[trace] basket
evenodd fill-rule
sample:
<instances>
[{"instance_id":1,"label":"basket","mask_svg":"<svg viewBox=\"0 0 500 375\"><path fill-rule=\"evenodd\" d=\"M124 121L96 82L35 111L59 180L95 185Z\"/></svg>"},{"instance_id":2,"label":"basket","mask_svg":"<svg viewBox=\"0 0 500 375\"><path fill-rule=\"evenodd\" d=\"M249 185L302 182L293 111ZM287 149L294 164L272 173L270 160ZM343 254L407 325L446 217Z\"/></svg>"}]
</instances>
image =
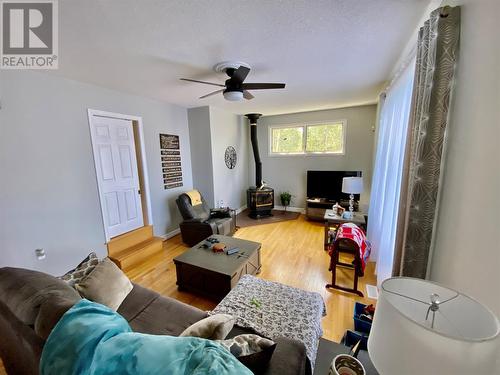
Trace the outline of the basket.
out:
<instances>
[{"instance_id":1,"label":"basket","mask_svg":"<svg viewBox=\"0 0 500 375\"><path fill-rule=\"evenodd\" d=\"M367 305L357 302L355 303L354 312L354 317L353 315L354 323L354 329L359 332L369 334L371 329L372 323L369 322L361 319L359 319L359 317L363 312L363 311L366 306Z\"/></svg>"}]
</instances>

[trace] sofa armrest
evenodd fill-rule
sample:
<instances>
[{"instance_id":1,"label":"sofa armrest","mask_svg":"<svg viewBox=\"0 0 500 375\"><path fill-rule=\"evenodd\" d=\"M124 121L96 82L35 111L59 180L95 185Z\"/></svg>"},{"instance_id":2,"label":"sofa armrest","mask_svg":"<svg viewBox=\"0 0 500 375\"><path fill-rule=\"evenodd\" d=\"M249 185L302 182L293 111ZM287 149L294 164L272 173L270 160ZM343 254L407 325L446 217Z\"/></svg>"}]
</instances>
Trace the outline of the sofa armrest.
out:
<instances>
[{"instance_id":1,"label":"sofa armrest","mask_svg":"<svg viewBox=\"0 0 500 375\"><path fill-rule=\"evenodd\" d=\"M283 337L279 337L272 340L277 344L268 366L263 375L280 375L284 374L291 375L311 375L311 365L306 353L306 348L304 344L297 340ZM260 334L251 328L246 328L235 325L226 338L231 338L243 334Z\"/></svg>"},{"instance_id":2,"label":"sofa armrest","mask_svg":"<svg viewBox=\"0 0 500 375\"><path fill-rule=\"evenodd\" d=\"M311 375L311 365L309 359L307 358L305 345L301 342L297 340L281 337L274 340L277 344L269 365L264 374L265 375L276 375L280 374L299 375Z\"/></svg>"},{"instance_id":3,"label":"sofa armrest","mask_svg":"<svg viewBox=\"0 0 500 375\"><path fill-rule=\"evenodd\" d=\"M211 225L210 223L199 221L188 221L181 222L180 229L183 241L183 242L189 246L193 246L201 241L206 238L217 232L216 226L214 227L215 224Z\"/></svg>"}]
</instances>

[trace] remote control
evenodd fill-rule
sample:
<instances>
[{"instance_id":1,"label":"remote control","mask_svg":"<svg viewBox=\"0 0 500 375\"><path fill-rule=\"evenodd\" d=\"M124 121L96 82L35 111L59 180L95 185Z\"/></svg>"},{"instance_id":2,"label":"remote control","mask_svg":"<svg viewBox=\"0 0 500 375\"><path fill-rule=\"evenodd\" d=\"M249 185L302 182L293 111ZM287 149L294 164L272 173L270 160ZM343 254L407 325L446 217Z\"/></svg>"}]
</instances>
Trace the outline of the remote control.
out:
<instances>
[{"instance_id":1,"label":"remote control","mask_svg":"<svg viewBox=\"0 0 500 375\"><path fill-rule=\"evenodd\" d=\"M232 249L228 249L226 252L227 255L230 255L238 252L239 250L239 248L230 248Z\"/></svg>"}]
</instances>

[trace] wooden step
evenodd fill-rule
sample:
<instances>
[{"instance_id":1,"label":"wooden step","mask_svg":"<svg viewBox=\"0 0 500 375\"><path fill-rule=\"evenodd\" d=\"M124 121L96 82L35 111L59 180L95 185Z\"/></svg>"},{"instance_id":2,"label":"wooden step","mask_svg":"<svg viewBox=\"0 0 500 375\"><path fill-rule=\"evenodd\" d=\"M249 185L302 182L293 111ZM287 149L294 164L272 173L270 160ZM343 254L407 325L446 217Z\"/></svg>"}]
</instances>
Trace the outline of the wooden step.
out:
<instances>
[{"instance_id":1,"label":"wooden step","mask_svg":"<svg viewBox=\"0 0 500 375\"><path fill-rule=\"evenodd\" d=\"M166 252L162 247L162 250L140 263L136 265L132 268L125 272L127 276L133 281L137 281L145 276L149 273L155 271L159 264L163 262L167 263L167 257Z\"/></svg>"},{"instance_id":2,"label":"wooden step","mask_svg":"<svg viewBox=\"0 0 500 375\"><path fill-rule=\"evenodd\" d=\"M133 247L150 239L153 237L153 227L149 225L134 230L113 238L109 241L107 245L108 249L108 256L113 257L119 253L129 248Z\"/></svg>"},{"instance_id":3,"label":"wooden step","mask_svg":"<svg viewBox=\"0 0 500 375\"><path fill-rule=\"evenodd\" d=\"M121 269L125 271L143 262L163 249L163 239L158 237L154 237L147 240L136 245L121 251L117 253L112 256L110 256Z\"/></svg>"}]
</instances>

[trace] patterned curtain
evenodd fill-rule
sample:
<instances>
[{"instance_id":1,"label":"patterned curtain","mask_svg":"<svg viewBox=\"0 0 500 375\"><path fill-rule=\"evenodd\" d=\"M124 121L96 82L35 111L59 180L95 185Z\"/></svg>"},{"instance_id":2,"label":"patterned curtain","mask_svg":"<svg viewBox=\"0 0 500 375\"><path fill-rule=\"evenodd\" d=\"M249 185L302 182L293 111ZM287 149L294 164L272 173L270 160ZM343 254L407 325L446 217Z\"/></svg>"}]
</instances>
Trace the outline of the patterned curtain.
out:
<instances>
[{"instance_id":1,"label":"patterned curtain","mask_svg":"<svg viewBox=\"0 0 500 375\"><path fill-rule=\"evenodd\" d=\"M460 25L460 7L443 7L432 12L430 18L420 30L417 49L412 105L409 126L409 133L403 172L403 183L401 191L393 269L393 275L426 278L429 261L432 255L435 221L438 207L441 176L449 115L448 116L459 43Z\"/></svg>"}]
</instances>

